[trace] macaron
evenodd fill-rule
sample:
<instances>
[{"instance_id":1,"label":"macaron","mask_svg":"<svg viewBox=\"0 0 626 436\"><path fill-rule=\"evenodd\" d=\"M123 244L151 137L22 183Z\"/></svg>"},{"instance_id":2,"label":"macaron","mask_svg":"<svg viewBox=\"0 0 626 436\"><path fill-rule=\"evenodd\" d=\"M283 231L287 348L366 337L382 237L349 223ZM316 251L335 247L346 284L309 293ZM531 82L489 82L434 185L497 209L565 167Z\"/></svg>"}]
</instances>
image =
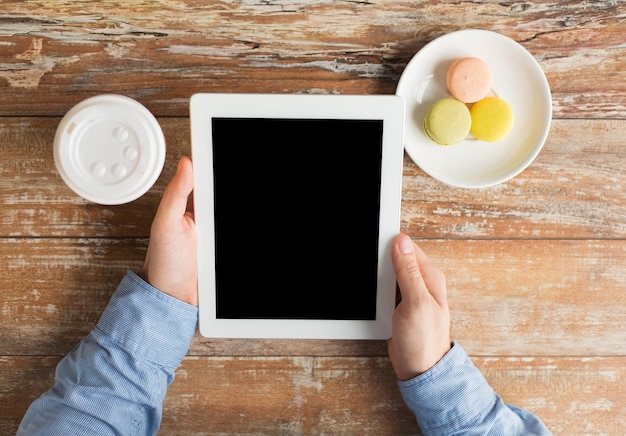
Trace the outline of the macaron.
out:
<instances>
[{"instance_id":1,"label":"macaron","mask_svg":"<svg viewBox=\"0 0 626 436\"><path fill-rule=\"evenodd\" d=\"M478 139L489 142L496 142L506 137L510 132L514 124L514 113L511 107L505 100L495 97L487 97L473 104L470 110L471 118L471 133Z\"/></svg>"},{"instance_id":2,"label":"macaron","mask_svg":"<svg viewBox=\"0 0 626 436\"><path fill-rule=\"evenodd\" d=\"M453 97L465 103L473 103L485 98L491 89L492 79L491 71L486 63L480 59L475 57L464 57L455 59L447 70L446 78L446 82L448 90Z\"/></svg>"},{"instance_id":3,"label":"macaron","mask_svg":"<svg viewBox=\"0 0 626 436\"><path fill-rule=\"evenodd\" d=\"M444 98L437 101L429 107L425 115L423 124L426 135L434 142L441 145L451 145L464 140L469 133L472 122L470 112L467 106L460 101L452 98Z\"/></svg>"}]
</instances>

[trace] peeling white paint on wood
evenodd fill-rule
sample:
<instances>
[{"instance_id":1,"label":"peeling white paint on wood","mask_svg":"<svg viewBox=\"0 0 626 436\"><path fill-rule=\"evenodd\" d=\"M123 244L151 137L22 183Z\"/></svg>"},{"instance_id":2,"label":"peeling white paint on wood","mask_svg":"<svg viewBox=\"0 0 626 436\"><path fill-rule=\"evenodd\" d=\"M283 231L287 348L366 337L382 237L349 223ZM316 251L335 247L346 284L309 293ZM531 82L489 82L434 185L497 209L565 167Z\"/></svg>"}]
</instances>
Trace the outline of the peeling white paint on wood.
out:
<instances>
[{"instance_id":1,"label":"peeling white paint on wood","mask_svg":"<svg viewBox=\"0 0 626 436\"><path fill-rule=\"evenodd\" d=\"M626 157L623 138L626 128L626 5L623 1L494 3L490 2L286 0L282 1L174 0L123 2L80 2L4 0L0 23L0 269L3 288L0 299L0 408L0 434L13 434L29 402L53 383L54 366L96 322L126 269L141 269L151 222L163 188L175 171L178 156L190 153L188 103L193 92L257 92L319 94L392 94L408 60L428 42L450 31L474 27L497 31L519 42L532 54L546 73L553 96L553 122L544 150L526 171L508 182L491 188L470 191L448 187L432 179L405 157L401 226L442 266L448 277L453 337L461 343L498 393L508 402L538 413L555 434L626 434L626 311ZM413 418L400 399L384 341L210 340L196 336L171 388L165 406L162 434L420 434ZM67 110L84 98L109 91L136 98L158 116L166 137L168 157L161 177L146 195L131 204L113 207L94 205L78 197L64 185L53 164L52 144L56 127Z\"/></svg>"}]
</instances>

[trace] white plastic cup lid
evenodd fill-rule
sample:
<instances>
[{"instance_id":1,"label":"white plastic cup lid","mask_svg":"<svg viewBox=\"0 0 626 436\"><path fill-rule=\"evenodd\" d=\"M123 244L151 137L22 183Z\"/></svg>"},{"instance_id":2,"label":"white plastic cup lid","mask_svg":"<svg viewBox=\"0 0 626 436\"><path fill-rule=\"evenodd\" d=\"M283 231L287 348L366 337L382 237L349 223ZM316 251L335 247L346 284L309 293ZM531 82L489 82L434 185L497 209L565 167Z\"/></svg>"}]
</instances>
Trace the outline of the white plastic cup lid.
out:
<instances>
[{"instance_id":1,"label":"white plastic cup lid","mask_svg":"<svg viewBox=\"0 0 626 436\"><path fill-rule=\"evenodd\" d=\"M128 203L140 197L150 189L159 177L164 165L166 150L164 135L158 122L148 109L135 100L121 95L105 94L86 99L75 106L63 117L57 129L54 144L54 157L57 168L64 181L75 193L88 200L99 204L112 205Z\"/></svg>"}]
</instances>

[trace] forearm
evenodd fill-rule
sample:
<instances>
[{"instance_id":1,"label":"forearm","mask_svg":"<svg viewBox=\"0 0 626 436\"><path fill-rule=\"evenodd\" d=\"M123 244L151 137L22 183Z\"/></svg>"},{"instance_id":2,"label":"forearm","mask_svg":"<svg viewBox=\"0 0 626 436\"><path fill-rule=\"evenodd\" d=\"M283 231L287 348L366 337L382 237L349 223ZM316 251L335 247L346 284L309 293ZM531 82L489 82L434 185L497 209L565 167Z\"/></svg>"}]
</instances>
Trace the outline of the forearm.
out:
<instances>
[{"instance_id":1,"label":"forearm","mask_svg":"<svg viewBox=\"0 0 626 436\"><path fill-rule=\"evenodd\" d=\"M550 433L536 416L523 410L505 404L489 385L480 372L472 363L464 351L457 343L452 348L439 363L425 373L411 380L398 383L405 402L415 415L423 434L428 435L448 435L452 434L477 435L499 434L516 435L545 435Z\"/></svg>"},{"instance_id":2,"label":"forearm","mask_svg":"<svg viewBox=\"0 0 626 436\"><path fill-rule=\"evenodd\" d=\"M120 284L96 328L69 354L57 366L54 388L44 394L31 405L21 424L18 434L123 434L155 434L160 424L162 404L167 388L174 376L174 371L186 353L197 323L197 309L170 297L151 287L135 275L130 272Z\"/></svg>"}]
</instances>

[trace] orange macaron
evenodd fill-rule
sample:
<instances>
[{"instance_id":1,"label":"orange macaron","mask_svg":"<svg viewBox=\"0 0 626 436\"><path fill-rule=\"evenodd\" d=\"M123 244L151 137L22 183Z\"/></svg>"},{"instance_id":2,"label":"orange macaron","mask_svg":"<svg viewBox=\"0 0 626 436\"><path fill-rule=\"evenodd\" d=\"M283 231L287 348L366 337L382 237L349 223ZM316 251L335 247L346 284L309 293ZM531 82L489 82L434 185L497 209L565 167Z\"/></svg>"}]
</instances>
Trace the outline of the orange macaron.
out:
<instances>
[{"instance_id":1,"label":"orange macaron","mask_svg":"<svg viewBox=\"0 0 626 436\"><path fill-rule=\"evenodd\" d=\"M480 59L475 57L462 57L454 60L447 70L446 78L446 82L448 90L453 97L465 103L473 103L485 98L491 89L492 79L491 71L486 63Z\"/></svg>"}]
</instances>

